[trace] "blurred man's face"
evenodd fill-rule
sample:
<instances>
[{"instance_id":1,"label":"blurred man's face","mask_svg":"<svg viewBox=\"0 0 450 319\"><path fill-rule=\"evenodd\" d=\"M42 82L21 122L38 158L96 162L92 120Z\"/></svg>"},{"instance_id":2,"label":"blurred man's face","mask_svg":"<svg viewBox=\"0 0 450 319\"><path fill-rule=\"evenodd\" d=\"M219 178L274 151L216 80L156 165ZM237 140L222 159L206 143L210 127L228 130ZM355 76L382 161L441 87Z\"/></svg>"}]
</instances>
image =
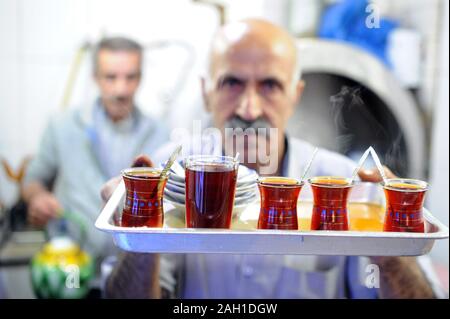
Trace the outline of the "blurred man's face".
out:
<instances>
[{"instance_id":1,"label":"blurred man's face","mask_svg":"<svg viewBox=\"0 0 450 319\"><path fill-rule=\"evenodd\" d=\"M134 96L140 83L141 75L141 55L137 52L100 50L98 57L98 67L95 74L95 79L99 87L102 102L105 107L108 114L113 121L118 121L127 117L131 112L133 108Z\"/></svg>"}]
</instances>

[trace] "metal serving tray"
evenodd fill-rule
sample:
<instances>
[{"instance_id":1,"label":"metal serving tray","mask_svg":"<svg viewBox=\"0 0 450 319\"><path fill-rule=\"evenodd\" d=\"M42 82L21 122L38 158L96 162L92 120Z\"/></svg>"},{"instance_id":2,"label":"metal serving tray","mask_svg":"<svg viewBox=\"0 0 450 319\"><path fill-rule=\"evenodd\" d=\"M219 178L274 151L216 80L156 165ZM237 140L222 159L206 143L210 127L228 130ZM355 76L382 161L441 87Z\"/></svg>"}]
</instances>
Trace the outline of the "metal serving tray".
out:
<instances>
[{"instance_id":1,"label":"metal serving tray","mask_svg":"<svg viewBox=\"0 0 450 319\"><path fill-rule=\"evenodd\" d=\"M435 240L449 238L448 228L435 218L428 210L424 208L424 214L426 221L426 233L402 233L375 231L315 231L301 230L297 231L271 230L261 230L255 229L259 211L259 202L251 203L242 211L234 216L231 229L227 230L217 229L190 229L184 227L184 212L167 201L164 202L165 216L165 222L162 228L137 227L137 228L116 226L114 222L119 215L122 208L125 185L121 182L103 209L95 224L98 229L111 234L115 244L123 250L137 252L181 253L222 253L245 254L280 254L303 255L349 255L372 256L416 256L428 253L433 246ZM380 186L376 184L366 183L359 183L352 189L348 211L352 212L352 205L364 210L364 206L379 204L380 220L384 211L384 195ZM304 185L299 202L299 216L306 220L311 213L311 192L308 185ZM352 228L352 219L350 215L350 228Z\"/></svg>"}]
</instances>

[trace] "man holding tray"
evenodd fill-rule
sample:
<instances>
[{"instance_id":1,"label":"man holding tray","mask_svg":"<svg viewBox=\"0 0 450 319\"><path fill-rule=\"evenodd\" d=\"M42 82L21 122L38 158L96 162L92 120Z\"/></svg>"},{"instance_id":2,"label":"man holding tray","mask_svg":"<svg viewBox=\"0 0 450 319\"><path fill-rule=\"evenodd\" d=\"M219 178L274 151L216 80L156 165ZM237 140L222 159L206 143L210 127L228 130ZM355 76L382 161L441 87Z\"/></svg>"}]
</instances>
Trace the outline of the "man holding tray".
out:
<instances>
[{"instance_id":1,"label":"man holding tray","mask_svg":"<svg viewBox=\"0 0 450 319\"><path fill-rule=\"evenodd\" d=\"M438 286L432 267L427 257L412 258L406 257L380 257L372 258L337 256L236 255L220 254L203 254L169 255L125 253L115 263L105 282L105 296L111 298L153 298L170 297L193 298L423 298L442 297L442 292ZM299 178L315 147L305 142L286 136L285 127L301 96L304 84L299 77L300 66L294 41L284 30L268 22L253 19L228 24L218 31L212 42L208 74L202 81L203 94L206 107L212 116L212 124L226 137L228 128L245 130L251 128L279 129L273 133L250 136L247 142L243 144L242 163L257 170L262 175L276 175ZM351 176L355 163L341 155L322 149L318 153L310 172L309 176L330 175ZM377 264L380 270L379 288L368 287L366 268L368 264ZM264 161L249 161L249 154L259 147L271 150ZM359 178L364 181L379 182L382 178L374 171L360 171ZM166 159L173 144L154 154L150 154L155 161ZM102 190L103 198L108 198L117 183L116 179L110 181ZM227 139L223 138L223 149L227 149ZM278 145L274 149L264 143ZM386 168L386 173L392 178L392 173Z\"/></svg>"},{"instance_id":2,"label":"man holding tray","mask_svg":"<svg viewBox=\"0 0 450 319\"><path fill-rule=\"evenodd\" d=\"M34 225L44 227L60 226L58 222L51 223L66 210L78 215L87 225L87 241L85 249L100 263L104 257L112 254L115 250L107 235L97 231L93 225L98 212L102 205L101 199L98 195L98 190L105 181L118 174L138 154L143 152L151 153L168 140L168 135L164 126L141 112L134 102L134 98L140 83L142 68L142 48L140 44L131 39L120 37L113 37L100 40L93 53L93 77L99 89L99 98L90 104L56 116L51 120L45 131L38 151L26 173L23 197L28 205L28 221Z\"/></svg>"}]
</instances>

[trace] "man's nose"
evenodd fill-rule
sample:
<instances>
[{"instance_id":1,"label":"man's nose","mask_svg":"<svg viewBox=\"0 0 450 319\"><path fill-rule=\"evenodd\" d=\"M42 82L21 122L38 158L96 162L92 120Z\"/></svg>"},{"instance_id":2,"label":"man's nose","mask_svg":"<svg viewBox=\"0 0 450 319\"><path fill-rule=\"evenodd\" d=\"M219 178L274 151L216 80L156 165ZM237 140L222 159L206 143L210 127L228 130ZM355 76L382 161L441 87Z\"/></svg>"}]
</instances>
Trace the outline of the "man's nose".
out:
<instances>
[{"instance_id":1,"label":"man's nose","mask_svg":"<svg viewBox=\"0 0 450 319\"><path fill-rule=\"evenodd\" d=\"M236 114L240 116L243 120L251 121L255 120L262 115L262 104L261 99L257 92L254 88L248 88L242 97L237 110L236 109Z\"/></svg>"},{"instance_id":2,"label":"man's nose","mask_svg":"<svg viewBox=\"0 0 450 319\"><path fill-rule=\"evenodd\" d=\"M114 86L114 91L116 95L124 95L128 94L129 90L129 86L126 80L127 79L119 78L115 81Z\"/></svg>"}]
</instances>

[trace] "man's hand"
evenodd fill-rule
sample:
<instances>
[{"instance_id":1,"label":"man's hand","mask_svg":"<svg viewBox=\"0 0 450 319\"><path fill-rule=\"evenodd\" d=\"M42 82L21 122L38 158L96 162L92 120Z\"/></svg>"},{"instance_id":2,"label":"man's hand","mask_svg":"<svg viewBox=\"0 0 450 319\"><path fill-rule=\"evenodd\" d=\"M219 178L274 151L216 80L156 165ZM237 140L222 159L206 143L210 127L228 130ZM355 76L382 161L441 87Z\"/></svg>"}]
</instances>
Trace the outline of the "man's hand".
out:
<instances>
[{"instance_id":1,"label":"man's hand","mask_svg":"<svg viewBox=\"0 0 450 319\"><path fill-rule=\"evenodd\" d=\"M40 227L45 227L50 220L58 217L61 206L55 196L51 193L47 191L43 191L31 197L31 198L28 204L29 205L28 212L28 220L31 224Z\"/></svg>"},{"instance_id":2,"label":"man's hand","mask_svg":"<svg viewBox=\"0 0 450 319\"><path fill-rule=\"evenodd\" d=\"M136 253L124 252L119 257L118 261L106 282L105 289L105 294L107 298L161 298L161 289L159 285L159 254L154 254ZM113 192L120 182L122 178L120 175L109 180L103 187L101 191L102 199L106 202L111 196ZM133 162L132 167L154 167L153 163L149 157L145 155L139 155Z\"/></svg>"},{"instance_id":3,"label":"man's hand","mask_svg":"<svg viewBox=\"0 0 450 319\"><path fill-rule=\"evenodd\" d=\"M361 181L377 183L382 181L382 179L381 175L376 167L375 168L369 169L363 169L358 172L359 178L360 176ZM387 178L389 179L398 178L398 177L394 175L390 169L385 166L383 166L384 172Z\"/></svg>"},{"instance_id":4,"label":"man's hand","mask_svg":"<svg viewBox=\"0 0 450 319\"><path fill-rule=\"evenodd\" d=\"M122 178L121 176L117 176L112 178L104 184L101 190L101 195L102 199L106 202L110 198L112 194L119 184ZM132 167L153 167L154 165L150 158L148 156L144 155L140 155L135 158L133 162Z\"/></svg>"}]
</instances>

